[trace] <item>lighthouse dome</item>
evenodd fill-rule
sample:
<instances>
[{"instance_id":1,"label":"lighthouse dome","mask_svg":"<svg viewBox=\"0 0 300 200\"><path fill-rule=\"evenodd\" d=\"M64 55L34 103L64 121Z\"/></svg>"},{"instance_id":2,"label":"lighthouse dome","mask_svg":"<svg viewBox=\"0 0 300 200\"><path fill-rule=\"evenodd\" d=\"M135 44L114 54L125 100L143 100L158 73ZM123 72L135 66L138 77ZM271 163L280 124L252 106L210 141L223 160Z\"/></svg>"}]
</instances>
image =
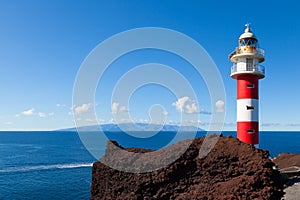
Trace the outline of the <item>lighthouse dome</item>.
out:
<instances>
[{"instance_id":1,"label":"lighthouse dome","mask_svg":"<svg viewBox=\"0 0 300 200\"><path fill-rule=\"evenodd\" d=\"M241 37L240 35L238 42L240 47L241 46L249 46L258 47L258 41L256 37L252 32L250 26L250 24L245 24L246 28L243 34L241 34Z\"/></svg>"},{"instance_id":2,"label":"lighthouse dome","mask_svg":"<svg viewBox=\"0 0 300 200\"><path fill-rule=\"evenodd\" d=\"M252 38L256 40L257 40L256 36L252 33L250 26L250 24L246 24L246 26L245 24L246 28L243 34L241 34L241 37L240 35L239 40L247 38Z\"/></svg>"}]
</instances>

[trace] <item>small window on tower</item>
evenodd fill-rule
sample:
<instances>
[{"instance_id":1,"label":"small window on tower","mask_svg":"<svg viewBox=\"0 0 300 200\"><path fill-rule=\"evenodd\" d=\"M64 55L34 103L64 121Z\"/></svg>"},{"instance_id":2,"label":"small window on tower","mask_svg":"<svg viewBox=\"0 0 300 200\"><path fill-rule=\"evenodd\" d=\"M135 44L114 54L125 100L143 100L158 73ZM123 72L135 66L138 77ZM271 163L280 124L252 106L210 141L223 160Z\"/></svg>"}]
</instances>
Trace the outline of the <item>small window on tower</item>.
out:
<instances>
[{"instance_id":1,"label":"small window on tower","mask_svg":"<svg viewBox=\"0 0 300 200\"><path fill-rule=\"evenodd\" d=\"M251 134L256 132L255 131L254 129L248 129L247 132L248 133L250 134L251 132Z\"/></svg>"},{"instance_id":2,"label":"small window on tower","mask_svg":"<svg viewBox=\"0 0 300 200\"><path fill-rule=\"evenodd\" d=\"M246 87L249 88L255 88L255 85L253 84L247 84Z\"/></svg>"},{"instance_id":3,"label":"small window on tower","mask_svg":"<svg viewBox=\"0 0 300 200\"><path fill-rule=\"evenodd\" d=\"M254 110L254 106L250 106L248 105L246 106L247 110Z\"/></svg>"}]
</instances>

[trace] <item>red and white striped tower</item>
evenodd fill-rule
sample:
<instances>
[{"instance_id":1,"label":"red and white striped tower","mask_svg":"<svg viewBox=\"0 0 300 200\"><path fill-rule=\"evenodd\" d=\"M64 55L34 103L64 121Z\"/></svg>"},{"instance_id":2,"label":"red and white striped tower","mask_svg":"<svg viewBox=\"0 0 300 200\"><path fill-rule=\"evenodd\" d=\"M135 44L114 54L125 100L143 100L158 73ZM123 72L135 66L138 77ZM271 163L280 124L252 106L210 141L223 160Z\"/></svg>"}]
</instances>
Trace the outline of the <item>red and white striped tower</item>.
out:
<instances>
[{"instance_id":1,"label":"red and white striped tower","mask_svg":"<svg viewBox=\"0 0 300 200\"><path fill-rule=\"evenodd\" d=\"M234 64L231 69L231 77L237 80L237 136L240 141L250 144L255 145L259 143L259 112L258 108L259 104L258 86L258 80L265 77L265 71L264 67L259 64L265 60L264 51L263 49L259 48L257 39L250 29L250 25L246 23L246 28L244 33L240 36L238 42L238 46L229 56L229 58Z\"/></svg>"}]
</instances>

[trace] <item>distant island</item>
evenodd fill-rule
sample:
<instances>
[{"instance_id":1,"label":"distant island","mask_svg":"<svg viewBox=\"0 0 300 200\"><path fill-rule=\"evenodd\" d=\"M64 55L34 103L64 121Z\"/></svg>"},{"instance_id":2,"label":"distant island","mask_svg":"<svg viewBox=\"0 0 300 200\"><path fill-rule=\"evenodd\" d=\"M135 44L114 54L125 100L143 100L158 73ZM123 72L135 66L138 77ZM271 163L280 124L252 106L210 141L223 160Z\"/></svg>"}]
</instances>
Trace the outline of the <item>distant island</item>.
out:
<instances>
[{"instance_id":1,"label":"distant island","mask_svg":"<svg viewBox=\"0 0 300 200\"><path fill-rule=\"evenodd\" d=\"M103 124L87 126L69 128L65 129L57 130L55 131L65 131L74 132L81 131L88 132L99 131L99 126L103 132L112 132L133 131L156 131L173 132L177 132L178 130L185 131L206 131L202 129L194 126L189 126L167 125L156 124L140 123L123 123L121 124Z\"/></svg>"}]
</instances>

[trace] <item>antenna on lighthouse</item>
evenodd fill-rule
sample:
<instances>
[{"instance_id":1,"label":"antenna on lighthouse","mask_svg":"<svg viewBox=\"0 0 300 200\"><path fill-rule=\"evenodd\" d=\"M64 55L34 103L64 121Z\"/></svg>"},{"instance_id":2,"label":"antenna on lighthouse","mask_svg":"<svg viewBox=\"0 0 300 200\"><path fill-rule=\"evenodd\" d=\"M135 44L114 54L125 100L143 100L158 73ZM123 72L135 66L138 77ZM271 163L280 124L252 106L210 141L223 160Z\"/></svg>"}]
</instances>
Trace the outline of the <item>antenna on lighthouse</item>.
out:
<instances>
[{"instance_id":1,"label":"antenna on lighthouse","mask_svg":"<svg viewBox=\"0 0 300 200\"><path fill-rule=\"evenodd\" d=\"M250 24L249 22L245 24L246 27L245 32L251 32L251 26L250 28L251 22Z\"/></svg>"}]
</instances>

